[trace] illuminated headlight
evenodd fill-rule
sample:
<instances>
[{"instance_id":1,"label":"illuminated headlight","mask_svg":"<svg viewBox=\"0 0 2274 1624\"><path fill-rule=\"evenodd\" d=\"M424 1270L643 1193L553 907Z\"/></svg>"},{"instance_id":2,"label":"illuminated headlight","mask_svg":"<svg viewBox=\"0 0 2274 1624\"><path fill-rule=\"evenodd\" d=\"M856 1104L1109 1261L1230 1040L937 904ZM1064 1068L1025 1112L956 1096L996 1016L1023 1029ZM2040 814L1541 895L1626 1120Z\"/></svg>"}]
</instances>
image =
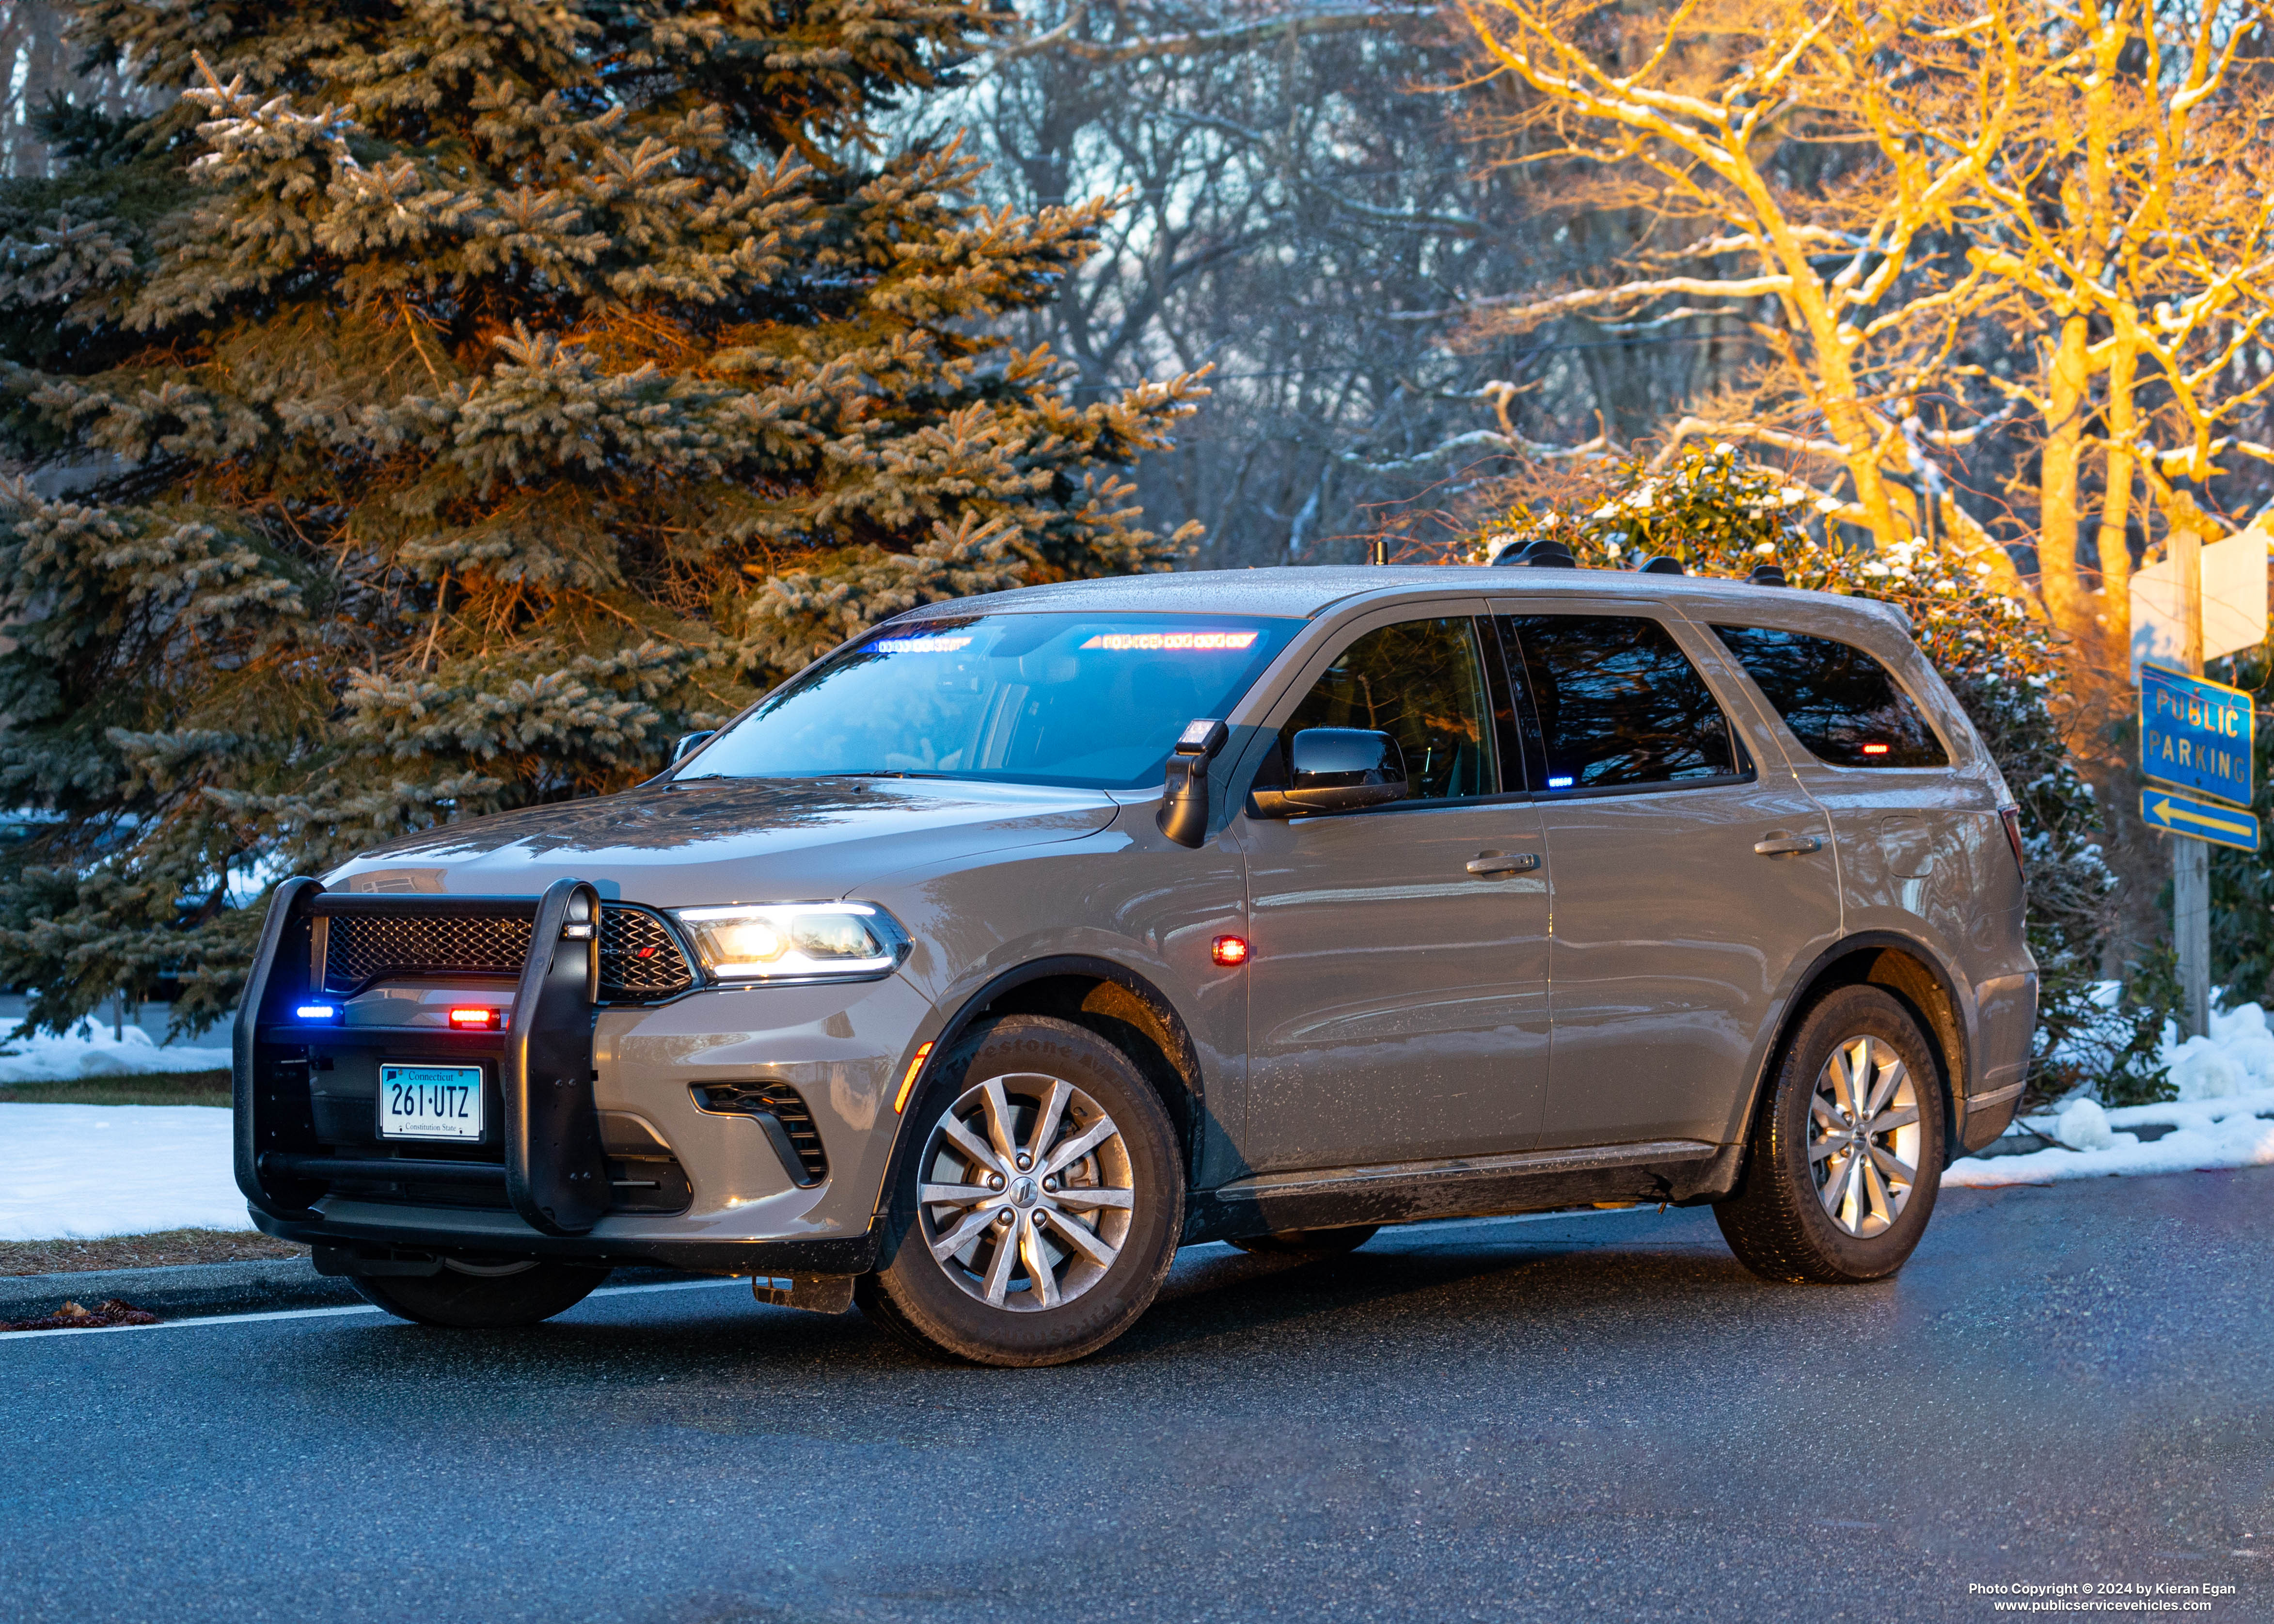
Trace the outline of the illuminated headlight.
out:
<instances>
[{"instance_id":1,"label":"illuminated headlight","mask_svg":"<svg viewBox=\"0 0 2274 1624\"><path fill-rule=\"evenodd\" d=\"M712 978L730 982L857 978L892 971L906 952L907 937L888 914L870 905L845 901L681 908L674 915L690 936L704 969Z\"/></svg>"}]
</instances>

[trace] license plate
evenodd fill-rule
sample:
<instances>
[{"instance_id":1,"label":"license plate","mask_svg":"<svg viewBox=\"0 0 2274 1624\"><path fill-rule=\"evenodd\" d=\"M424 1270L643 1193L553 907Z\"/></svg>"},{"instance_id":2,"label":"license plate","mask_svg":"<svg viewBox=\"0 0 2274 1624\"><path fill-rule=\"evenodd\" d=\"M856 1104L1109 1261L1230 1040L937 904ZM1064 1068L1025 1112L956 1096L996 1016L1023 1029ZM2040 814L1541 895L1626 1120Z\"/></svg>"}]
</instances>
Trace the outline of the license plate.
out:
<instances>
[{"instance_id":1,"label":"license plate","mask_svg":"<svg viewBox=\"0 0 2274 1624\"><path fill-rule=\"evenodd\" d=\"M437 1066L382 1064L380 1070L380 1128L382 1137L448 1140L480 1141L484 1132L483 1069L478 1066Z\"/></svg>"}]
</instances>

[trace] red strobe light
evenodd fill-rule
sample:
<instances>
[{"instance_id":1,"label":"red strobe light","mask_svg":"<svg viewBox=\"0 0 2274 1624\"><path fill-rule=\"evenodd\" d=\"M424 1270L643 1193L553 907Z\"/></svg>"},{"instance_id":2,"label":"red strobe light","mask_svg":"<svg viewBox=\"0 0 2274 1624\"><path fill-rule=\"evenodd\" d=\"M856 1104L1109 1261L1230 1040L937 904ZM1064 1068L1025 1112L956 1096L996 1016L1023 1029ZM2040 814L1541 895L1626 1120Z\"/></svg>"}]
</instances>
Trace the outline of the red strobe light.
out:
<instances>
[{"instance_id":1,"label":"red strobe light","mask_svg":"<svg viewBox=\"0 0 2274 1624\"><path fill-rule=\"evenodd\" d=\"M455 1007L448 1011L449 1026L456 1029L495 1031L501 1028L501 1011L489 1007Z\"/></svg>"},{"instance_id":2,"label":"red strobe light","mask_svg":"<svg viewBox=\"0 0 2274 1624\"><path fill-rule=\"evenodd\" d=\"M1883 756L1888 754L1890 747L1885 743L1868 743L1862 746L1862 753L1865 756Z\"/></svg>"},{"instance_id":3,"label":"red strobe light","mask_svg":"<svg viewBox=\"0 0 2274 1624\"><path fill-rule=\"evenodd\" d=\"M1250 944L1246 939L1232 936L1215 937L1212 946L1211 959L1217 966L1241 966L1247 962L1250 956Z\"/></svg>"}]
</instances>

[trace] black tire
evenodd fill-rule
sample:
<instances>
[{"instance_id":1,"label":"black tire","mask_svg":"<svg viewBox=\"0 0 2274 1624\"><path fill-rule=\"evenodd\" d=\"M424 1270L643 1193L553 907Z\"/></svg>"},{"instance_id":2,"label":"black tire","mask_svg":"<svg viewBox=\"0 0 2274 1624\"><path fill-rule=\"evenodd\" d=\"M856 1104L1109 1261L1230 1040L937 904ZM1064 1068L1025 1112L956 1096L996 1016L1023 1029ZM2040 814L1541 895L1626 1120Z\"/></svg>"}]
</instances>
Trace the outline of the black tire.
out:
<instances>
[{"instance_id":1,"label":"black tire","mask_svg":"<svg viewBox=\"0 0 2274 1624\"><path fill-rule=\"evenodd\" d=\"M1322 1229L1281 1231L1232 1240L1230 1244L1241 1250L1255 1254L1321 1259L1349 1253L1366 1244L1379 1231L1379 1225L1366 1224Z\"/></svg>"},{"instance_id":2,"label":"black tire","mask_svg":"<svg viewBox=\"0 0 2274 1624\"><path fill-rule=\"evenodd\" d=\"M1857 985L1832 992L1807 1012L1794 1034L1754 1124L1743 1178L1737 1191L1713 1208L1725 1239L1742 1262L1766 1279L1784 1282L1856 1283L1894 1274L1911 1254L1932 1214L1946 1147L1942 1086L1932 1050L1909 1011L1881 989ZM1890 1076L1882 1052L1890 1050L1909 1081L1909 1106L1898 1079L1874 1123L1897 1124L1864 1136L1877 1152L1867 1158L1853 1149L1853 1124L1841 1125L1841 1111L1816 1106L1820 1081L1836 1101L1841 1082L1828 1069L1837 1050L1849 1079L1861 1070L1872 1079L1860 1104ZM1907 1166L1913 1177L1898 1202L1895 1168ZM1912 1109L1916 1123L1900 1121Z\"/></svg>"},{"instance_id":3,"label":"black tire","mask_svg":"<svg viewBox=\"0 0 2274 1624\"><path fill-rule=\"evenodd\" d=\"M974 1027L944 1059L905 1129L910 1149L895 1180L881 1268L856 1282L855 1301L872 1321L919 1350L971 1363L1000 1366L1041 1366L1076 1360L1113 1342L1149 1307L1171 1262L1183 1224L1186 1184L1175 1130L1163 1102L1125 1054L1092 1032L1060 1019L1013 1014ZM1006 1157L986 1128L990 1082L1009 1110ZM974 1119L986 1162L942 1124L953 1114L957 1128ZM1106 1129L1110 1134L1040 1184L1054 1159ZM920 1186L968 1192L953 1202L920 1204ZM1053 1084L1066 1086L1058 1116L1045 1123ZM1077 1222L1090 1233L1080 1244L1065 1231ZM960 1234L967 1237L960 1249L936 1251Z\"/></svg>"},{"instance_id":4,"label":"black tire","mask_svg":"<svg viewBox=\"0 0 2274 1624\"><path fill-rule=\"evenodd\" d=\"M462 1329L504 1329L534 1325L558 1315L581 1301L608 1277L609 1268L540 1261L508 1273L464 1271L447 1263L436 1275L358 1276L350 1283L367 1301L397 1317L427 1326Z\"/></svg>"}]
</instances>

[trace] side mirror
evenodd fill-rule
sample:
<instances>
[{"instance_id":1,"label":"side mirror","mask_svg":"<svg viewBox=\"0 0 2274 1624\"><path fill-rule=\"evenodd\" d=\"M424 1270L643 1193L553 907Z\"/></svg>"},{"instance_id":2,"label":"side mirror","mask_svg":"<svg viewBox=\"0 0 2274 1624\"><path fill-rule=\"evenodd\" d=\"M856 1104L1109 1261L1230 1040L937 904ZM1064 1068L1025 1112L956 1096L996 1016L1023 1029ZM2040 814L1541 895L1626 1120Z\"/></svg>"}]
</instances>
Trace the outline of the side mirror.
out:
<instances>
[{"instance_id":1,"label":"side mirror","mask_svg":"<svg viewBox=\"0 0 2274 1624\"><path fill-rule=\"evenodd\" d=\"M1191 849L1199 846L1205 838L1209 811L1209 764L1228 740L1228 727L1221 719L1204 718L1193 720L1180 736L1166 764L1163 798L1156 823L1168 839Z\"/></svg>"},{"instance_id":2,"label":"side mirror","mask_svg":"<svg viewBox=\"0 0 2274 1624\"><path fill-rule=\"evenodd\" d=\"M675 741L670 759L671 764L674 766L714 735L716 730L687 733Z\"/></svg>"},{"instance_id":3,"label":"side mirror","mask_svg":"<svg viewBox=\"0 0 2274 1624\"><path fill-rule=\"evenodd\" d=\"M1366 729L1312 728L1298 731L1289 747L1291 781L1284 788L1253 790L1250 796L1250 812L1256 816L1281 818L1351 811L1405 799L1409 793L1402 748L1389 734Z\"/></svg>"}]
</instances>

